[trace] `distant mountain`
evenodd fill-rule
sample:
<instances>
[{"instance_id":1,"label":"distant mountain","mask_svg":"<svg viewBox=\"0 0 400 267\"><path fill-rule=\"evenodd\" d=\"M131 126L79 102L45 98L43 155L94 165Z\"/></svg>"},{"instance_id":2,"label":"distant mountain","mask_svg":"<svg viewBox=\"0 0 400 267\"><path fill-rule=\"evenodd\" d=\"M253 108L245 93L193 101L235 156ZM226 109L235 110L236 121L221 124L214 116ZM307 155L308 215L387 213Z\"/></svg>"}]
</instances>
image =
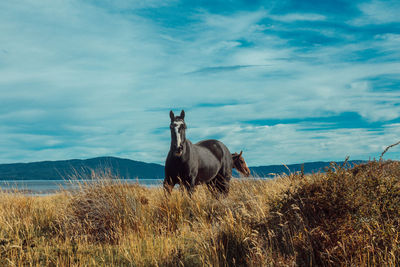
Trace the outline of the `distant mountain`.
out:
<instances>
[{"instance_id":1,"label":"distant mountain","mask_svg":"<svg viewBox=\"0 0 400 267\"><path fill-rule=\"evenodd\" d=\"M142 162L114 157L99 157L85 160L73 159L74 160L53 161L48 161L28 163L0 164L0 180L51 180L75 178L83 179L90 178L93 173L109 173L114 176L126 179L133 179L137 178L144 179L164 179L164 166L158 164ZM303 164L304 166L304 172L308 173L324 171L324 168L329 166L330 162L313 162L309 163L287 165L287 169L284 165L277 165L250 167L253 176L260 177L268 177L272 174L285 174L289 173L288 169L293 173L301 170ZM364 161L349 161L349 165L359 164ZM234 176L238 176L237 172L234 172ZM338 162L340 166L344 162Z\"/></svg>"},{"instance_id":2,"label":"distant mountain","mask_svg":"<svg viewBox=\"0 0 400 267\"><path fill-rule=\"evenodd\" d=\"M258 177L266 177L270 176L274 174L286 174L298 172L303 168L305 174L320 172L324 172L326 167L330 166L331 162L308 162L310 163L296 164L292 164L284 166L285 165L271 165L267 166L249 167L253 176ZM352 166L366 162L361 160L347 161L346 167L352 167ZM341 166L345 163L343 162L335 162Z\"/></svg>"},{"instance_id":3,"label":"distant mountain","mask_svg":"<svg viewBox=\"0 0 400 267\"><path fill-rule=\"evenodd\" d=\"M146 179L164 179L164 166L158 164L141 162L132 160L113 157L99 157L90 159L82 160L77 159L58 161L48 161L28 163L0 164L0 180L46 180L67 179L76 177L80 179L90 178L93 172L96 173L109 173L118 177L126 179L127 178L133 179L137 178Z\"/></svg>"}]
</instances>

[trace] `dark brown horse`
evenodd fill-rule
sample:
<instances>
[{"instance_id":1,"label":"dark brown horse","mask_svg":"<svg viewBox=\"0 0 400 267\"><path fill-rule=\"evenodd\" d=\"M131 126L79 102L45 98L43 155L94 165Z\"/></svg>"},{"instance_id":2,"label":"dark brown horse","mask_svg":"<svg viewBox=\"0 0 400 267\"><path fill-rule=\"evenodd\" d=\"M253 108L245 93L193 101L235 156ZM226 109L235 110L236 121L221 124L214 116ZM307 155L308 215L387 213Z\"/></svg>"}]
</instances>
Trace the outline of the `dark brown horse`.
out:
<instances>
[{"instance_id":1,"label":"dark brown horse","mask_svg":"<svg viewBox=\"0 0 400 267\"><path fill-rule=\"evenodd\" d=\"M251 173L243 157L242 156L243 152L242 150L239 154L235 152L235 153L232 154L233 166L238 172L242 174L246 177L249 177Z\"/></svg>"},{"instance_id":2,"label":"dark brown horse","mask_svg":"<svg viewBox=\"0 0 400 267\"><path fill-rule=\"evenodd\" d=\"M232 176L233 161L232 156L228 148L221 142L217 140L206 140L193 144L190 140L186 139L186 125L184 119L186 113L182 110L180 116L175 116L171 110L170 115L171 121L170 125L171 135L171 145L168 155L166 159L165 170L164 188L170 193L175 184L179 184L191 193L196 185L206 183L210 189L226 194L229 192L229 183Z\"/></svg>"}]
</instances>

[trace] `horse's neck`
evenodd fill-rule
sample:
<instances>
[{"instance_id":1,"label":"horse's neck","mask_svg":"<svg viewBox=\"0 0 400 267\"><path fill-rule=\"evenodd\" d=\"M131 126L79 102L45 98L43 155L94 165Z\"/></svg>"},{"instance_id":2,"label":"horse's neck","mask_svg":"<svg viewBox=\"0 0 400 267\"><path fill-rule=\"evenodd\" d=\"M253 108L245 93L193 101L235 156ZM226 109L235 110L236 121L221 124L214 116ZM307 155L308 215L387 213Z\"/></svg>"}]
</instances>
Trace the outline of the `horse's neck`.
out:
<instances>
[{"instance_id":1,"label":"horse's neck","mask_svg":"<svg viewBox=\"0 0 400 267\"><path fill-rule=\"evenodd\" d=\"M188 161L190 159L190 155L191 147L194 145L187 139L185 139L184 144L184 148L182 156L180 158L181 161L184 162Z\"/></svg>"},{"instance_id":2,"label":"horse's neck","mask_svg":"<svg viewBox=\"0 0 400 267\"><path fill-rule=\"evenodd\" d=\"M185 145L188 146L192 146L193 145L191 141L189 139L185 139Z\"/></svg>"},{"instance_id":3,"label":"horse's neck","mask_svg":"<svg viewBox=\"0 0 400 267\"><path fill-rule=\"evenodd\" d=\"M190 152L190 151L192 144L190 141L191 140L185 139L184 144L184 154L188 155Z\"/></svg>"}]
</instances>

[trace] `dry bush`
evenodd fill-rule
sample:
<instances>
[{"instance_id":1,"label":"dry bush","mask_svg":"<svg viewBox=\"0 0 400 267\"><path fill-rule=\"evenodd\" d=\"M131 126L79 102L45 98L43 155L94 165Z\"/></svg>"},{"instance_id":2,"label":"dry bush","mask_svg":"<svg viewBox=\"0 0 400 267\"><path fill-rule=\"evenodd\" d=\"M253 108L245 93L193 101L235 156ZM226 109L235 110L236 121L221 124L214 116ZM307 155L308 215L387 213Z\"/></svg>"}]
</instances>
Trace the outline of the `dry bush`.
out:
<instances>
[{"instance_id":1,"label":"dry bush","mask_svg":"<svg viewBox=\"0 0 400 267\"><path fill-rule=\"evenodd\" d=\"M90 184L81 183L79 191L72 193L61 218L60 224L66 238L73 240L77 239L81 239L92 242L100 242L117 243L127 232L139 230L139 226L142 222L142 206L148 204L148 199L146 196L147 189L143 188L138 185L131 185L121 182L117 183L109 178L102 178Z\"/></svg>"},{"instance_id":2,"label":"dry bush","mask_svg":"<svg viewBox=\"0 0 400 267\"><path fill-rule=\"evenodd\" d=\"M274 204L271 215L262 225L269 238L273 235L275 249L287 257L293 257L298 265L336 266L341 264L348 265L373 264L383 265L388 264L397 265L396 258L400 256L400 245L398 240L400 212L400 167L399 162L380 162L372 161L349 170L339 166L332 166L325 175L319 175L319 179L301 179L297 186L290 188L281 201Z\"/></svg>"}]
</instances>

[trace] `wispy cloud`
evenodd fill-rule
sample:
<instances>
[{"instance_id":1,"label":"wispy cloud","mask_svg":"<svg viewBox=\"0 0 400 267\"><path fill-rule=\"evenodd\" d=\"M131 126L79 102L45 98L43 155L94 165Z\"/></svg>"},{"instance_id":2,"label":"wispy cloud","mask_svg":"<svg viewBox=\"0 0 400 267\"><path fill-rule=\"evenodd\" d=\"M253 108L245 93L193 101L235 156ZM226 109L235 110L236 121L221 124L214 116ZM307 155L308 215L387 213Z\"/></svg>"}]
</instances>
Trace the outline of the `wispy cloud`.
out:
<instances>
[{"instance_id":1,"label":"wispy cloud","mask_svg":"<svg viewBox=\"0 0 400 267\"><path fill-rule=\"evenodd\" d=\"M290 13L292 14L278 15L270 15L269 17L274 20L279 21L287 22L306 21L322 21L326 20L326 17L323 15L317 14L297 13Z\"/></svg>"},{"instance_id":2,"label":"wispy cloud","mask_svg":"<svg viewBox=\"0 0 400 267\"><path fill-rule=\"evenodd\" d=\"M399 23L400 19L397 13L400 9L400 3L394 0L384 1L380 1L375 0L371 1L363 2L359 4L359 8L362 12L362 15L358 17L351 21L354 24L360 26L365 25L376 24Z\"/></svg>"},{"instance_id":3,"label":"wispy cloud","mask_svg":"<svg viewBox=\"0 0 400 267\"><path fill-rule=\"evenodd\" d=\"M258 67L263 67L265 66L255 65L235 65L233 66L225 66L209 67L203 68L187 73L188 74L207 73L214 73L230 71L234 71L242 69Z\"/></svg>"}]
</instances>

